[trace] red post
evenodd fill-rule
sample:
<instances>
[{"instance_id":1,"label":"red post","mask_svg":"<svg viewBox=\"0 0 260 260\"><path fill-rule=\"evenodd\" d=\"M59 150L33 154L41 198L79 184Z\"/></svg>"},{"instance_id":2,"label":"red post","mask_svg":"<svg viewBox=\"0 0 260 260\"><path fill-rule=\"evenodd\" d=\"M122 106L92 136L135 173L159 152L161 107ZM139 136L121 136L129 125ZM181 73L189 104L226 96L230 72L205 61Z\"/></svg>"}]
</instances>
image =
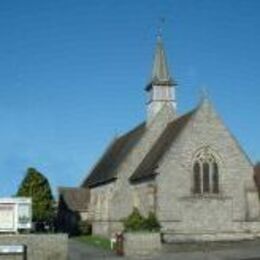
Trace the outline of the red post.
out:
<instances>
[{"instance_id":1,"label":"red post","mask_svg":"<svg viewBox=\"0 0 260 260\"><path fill-rule=\"evenodd\" d=\"M123 233L116 233L116 251L117 255L122 256L124 255L124 248L123 244L124 242L124 238Z\"/></svg>"}]
</instances>

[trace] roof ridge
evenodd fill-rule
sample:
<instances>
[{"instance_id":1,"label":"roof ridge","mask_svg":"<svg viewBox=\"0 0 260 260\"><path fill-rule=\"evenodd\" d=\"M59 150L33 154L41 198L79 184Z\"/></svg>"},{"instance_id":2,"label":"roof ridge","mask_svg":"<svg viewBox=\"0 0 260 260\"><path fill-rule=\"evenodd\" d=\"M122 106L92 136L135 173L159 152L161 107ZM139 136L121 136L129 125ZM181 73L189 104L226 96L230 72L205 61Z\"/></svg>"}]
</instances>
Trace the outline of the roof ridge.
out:
<instances>
[{"instance_id":1,"label":"roof ridge","mask_svg":"<svg viewBox=\"0 0 260 260\"><path fill-rule=\"evenodd\" d=\"M141 122L143 123L140 123L132 129L126 132L125 132L117 137L117 139L119 139L126 136L131 134L136 131L140 129L138 128L141 128L146 125L145 121Z\"/></svg>"}]
</instances>

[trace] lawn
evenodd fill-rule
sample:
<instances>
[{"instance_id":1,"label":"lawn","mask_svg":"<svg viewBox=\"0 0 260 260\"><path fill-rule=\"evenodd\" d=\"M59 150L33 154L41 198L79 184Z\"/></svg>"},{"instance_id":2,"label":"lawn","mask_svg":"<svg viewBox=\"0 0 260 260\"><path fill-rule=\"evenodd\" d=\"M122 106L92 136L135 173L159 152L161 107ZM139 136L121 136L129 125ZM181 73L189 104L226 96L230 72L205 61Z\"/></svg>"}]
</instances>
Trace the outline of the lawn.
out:
<instances>
[{"instance_id":1,"label":"lawn","mask_svg":"<svg viewBox=\"0 0 260 260\"><path fill-rule=\"evenodd\" d=\"M110 240L106 238L100 236L94 235L88 235L86 236L81 236L74 238L77 240L84 243L108 250L110 250Z\"/></svg>"}]
</instances>

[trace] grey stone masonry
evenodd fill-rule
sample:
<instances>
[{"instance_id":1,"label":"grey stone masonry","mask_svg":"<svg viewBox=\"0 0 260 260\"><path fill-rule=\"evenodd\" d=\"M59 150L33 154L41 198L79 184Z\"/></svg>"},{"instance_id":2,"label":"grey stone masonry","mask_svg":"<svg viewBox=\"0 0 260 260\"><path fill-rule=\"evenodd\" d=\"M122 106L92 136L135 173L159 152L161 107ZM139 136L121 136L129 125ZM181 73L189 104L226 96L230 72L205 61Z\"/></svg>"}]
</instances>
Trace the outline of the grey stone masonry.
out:
<instances>
[{"instance_id":1,"label":"grey stone masonry","mask_svg":"<svg viewBox=\"0 0 260 260\"><path fill-rule=\"evenodd\" d=\"M27 255L26 260L67 260L68 248L68 238L66 234L12 234L8 235L4 234L0 236L0 245L25 245L27 249ZM24 260L21 255L9 255L11 256L4 255L0 255L0 260Z\"/></svg>"},{"instance_id":2,"label":"grey stone masonry","mask_svg":"<svg viewBox=\"0 0 260 260\"><path fill-rule=\"evenodd\" d=\"M144 233L140 232L137 232L133 233L125 233L124 236L124 252L125 256L132 257L130 256L137 257L143 257L148 256L150 257L160 253L162 247L160 233L149 233L151 232Z\"/></svg>"},{"instance_id":3,"label":"grey stone masonry","mask_svg":"<svg viewBox=\"0 0 260 260\"><path fill-rule=\"evenodd\" d=\"M157 215L164 231L179 235L183 234L188 238L187 234L191 235L196 234L234 233L259 232L260 228L259 215L259 202L253 180L253 168L251 163L237 142L227 129L209 101L205 100L200 106L197 111L176 140L171 146L162 159L157 170L158 174L157 180ZM193 167L196 155L204 153L214 156L218 166L218 192L194 193L194 178ZM254 227L247 223L251 223L255 221Z\"/></svg>"},{"instance_id":4,"label":"grey stone masonry","mask_svg":"<svg viewBox=\"0 0 260 260\"><path fill-rule=\"evenodd\" d=\"M92 213L92 217L91 217L94 229L93 228L94 234L101 234L109 237L116 232L121 231L119 228L118 222L129 215L132 211L134 206L141 207L144 215L148 214L150 208L149 203L142 203L138 195L139 194L145 194L146 190L140 193L133 187L129 183L129 178L159 137L167 125L173 118L172 108L166 104L151 123L146 128L146 132L134 149L130 152L119 166L118 171L118 178L115 182L91 188L91 197L90 210ZM139 199L141 203L138 203Z\"/></svg>"}]
</instances>

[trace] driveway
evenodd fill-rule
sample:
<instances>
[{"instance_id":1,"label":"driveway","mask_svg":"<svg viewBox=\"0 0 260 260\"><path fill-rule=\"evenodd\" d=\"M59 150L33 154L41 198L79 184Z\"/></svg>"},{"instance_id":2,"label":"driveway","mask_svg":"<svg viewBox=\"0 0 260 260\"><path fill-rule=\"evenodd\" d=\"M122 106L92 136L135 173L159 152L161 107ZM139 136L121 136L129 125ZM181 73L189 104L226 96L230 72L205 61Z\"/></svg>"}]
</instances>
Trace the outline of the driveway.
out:
<instances>
[{"instance_id":1,"label":"driveway","mask_svg":"<svg viewBox=\"0 0 260 260\"><path fill-rule=\"evenodd\" d=\"M248 241L232 243L220 243L197 245L164 245L162 252L157 256L148 259L159 260L166 260L170 259L177 260L260 260L260 240L253 241ZM112 252L91 246L84 243L73 240L69 240L69 260L102 259L114 260L125 259L133 259L131 258L123 258L117 256Z\"/></svg>"}]
</instances>

